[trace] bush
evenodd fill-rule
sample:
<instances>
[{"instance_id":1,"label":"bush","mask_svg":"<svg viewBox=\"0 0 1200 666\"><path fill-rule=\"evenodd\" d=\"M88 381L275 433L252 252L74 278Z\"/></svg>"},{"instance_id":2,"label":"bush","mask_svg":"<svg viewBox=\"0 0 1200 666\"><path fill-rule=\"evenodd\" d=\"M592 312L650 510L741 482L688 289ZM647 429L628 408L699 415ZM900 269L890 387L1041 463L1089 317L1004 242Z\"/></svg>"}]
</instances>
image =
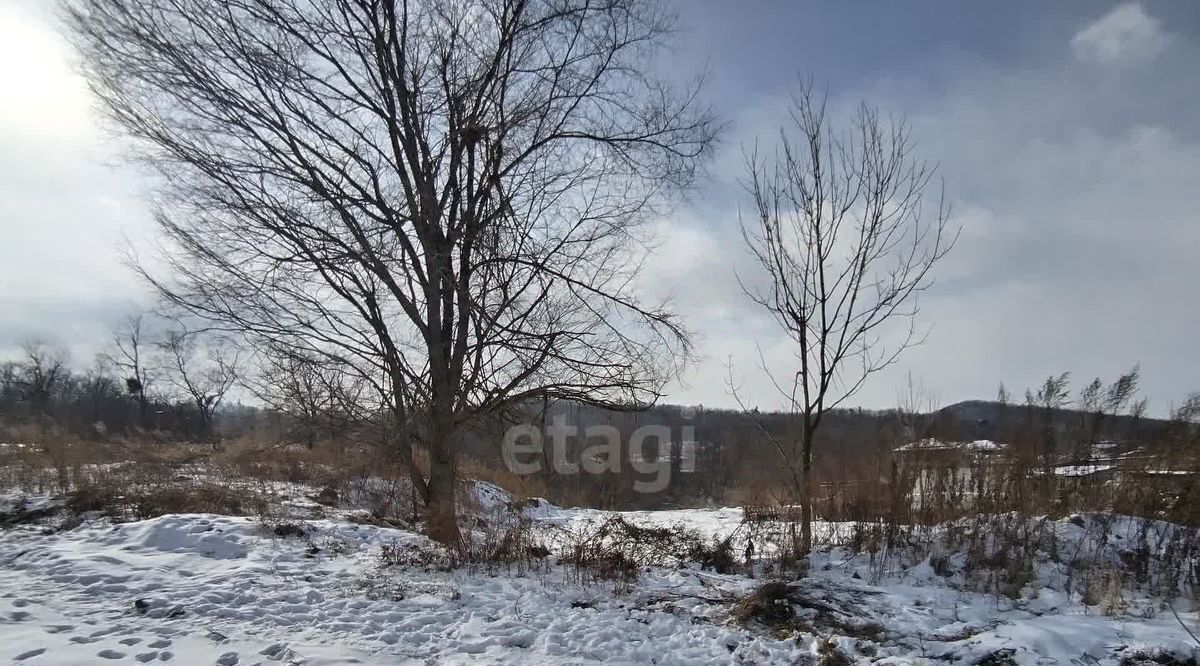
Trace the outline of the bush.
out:
<instances>
[{"instance_id":1,"label":"bush","mask_svg":"<svg viewBox=\"0 0 1200 666\"><path fill-rule=\"evenodd\" d=\"M211 513L227 515L243 515L245 504L243 494L225 487L213 484L202 483L191 485L180 485L149 489L136 493L131 502L135 515L140 519L152 518L168 514L185 513Z\"/></svg>"},{"instance_id":2,"label":"bush","mask_svg":"<svg viewBox=\"0 0 1200 666\"><path fill-rule=\"evenodd\" d=\"M680 526L652 527L637 525L616 514L598 525L572 536L564 550L568 562L582 571L588 572L600 579L630 582L635 579L642 568L650 566L676 566L691 562L723 573L732 571L735 565L730 539L708 541L697 531Z\"/></svg>"}]
</instances>

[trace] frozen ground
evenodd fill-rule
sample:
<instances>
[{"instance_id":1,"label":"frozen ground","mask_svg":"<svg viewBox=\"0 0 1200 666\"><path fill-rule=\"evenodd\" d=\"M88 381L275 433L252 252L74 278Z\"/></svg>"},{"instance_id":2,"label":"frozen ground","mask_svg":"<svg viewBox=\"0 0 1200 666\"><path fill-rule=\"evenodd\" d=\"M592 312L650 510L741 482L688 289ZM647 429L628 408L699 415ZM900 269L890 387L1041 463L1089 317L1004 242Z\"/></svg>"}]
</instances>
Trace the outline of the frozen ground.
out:
<instances>
[{"instance_id":1,"label":"frozen ground","mask_svg":"<svg viewBox=\"0 0 1200 666\"><path fill-rule=\"evenodd\" d=\"M50 535L32 524L0 532L0 660L33 664L161 663L192 664L371 664L516 663L795 664L819 660L820 642L816 635L784 636L731 621L729 600L752 591L762 580L680 568L651 568L627 591L602 583L583 584L569 568L548 563L521 571L513 568L443 570L426 539L409 531L356 524L339 518L304 521L306 535L281 537L255 519L189 513L117 525L99 519ZM817 554L811 576L796 585L813 612L863 631L825 632L850 660L864 663L1113 664L1185 662L1200 654L1172 614L1150 599L1133 600L1125 614L1109 618L1053 587L1054 571L1047 567L1017 600L963 591L924 562L897 572L873 586L867 562L841 551ZM712 535L737 528L739 510L718 510L626 513L630 520L664 525L684 522ZM595 523L608 513L561 509L543 504L530 511L539 522L573 528ZM1194 627L1198 617L1189 605L1177 603L1184 621Z\"/></svg>"}]
</instances>

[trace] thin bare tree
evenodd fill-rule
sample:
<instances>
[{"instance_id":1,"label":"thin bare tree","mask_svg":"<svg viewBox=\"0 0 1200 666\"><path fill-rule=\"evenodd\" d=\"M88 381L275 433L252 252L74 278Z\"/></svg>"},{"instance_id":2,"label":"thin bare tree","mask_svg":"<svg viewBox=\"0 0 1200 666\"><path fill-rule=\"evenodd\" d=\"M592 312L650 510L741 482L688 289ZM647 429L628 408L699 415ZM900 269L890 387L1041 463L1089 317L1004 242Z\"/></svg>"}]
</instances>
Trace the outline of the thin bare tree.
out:
<instances>
[{"instance_id":1,"label":"thin bare tree","mask_svg":"<svg viewBox=\"0 0 1200 666\"><path fill-rule=\"evenodd\" d=\"M148 427L149 392L153 382L148 361L148 350L153 349L153 343L147 336L144 314L138 313L125 317L113 331L112 349L102 355L103 360L125 374L124 380L127 393L137 401L138 409L138 426L144 428Z\"/></svg>"},{"instance_id":2,"label":"thin bare tree","mask_svg":"<svg viewBox=\"0 0 1200 666\"><path fill-rule=\"evenodd\" d=\"M479 417L537 398L563 398L627 407L652 403L688 349L688 336L664 304L640 298L631 281L645 257L641 222L673 191L690 184L714 140L715 124L697 97L700 83L676 88L654 77L653 57L674 28L673 14L651 0L67 0L67 20L93 90L159 177L164 259L171 271L146 277L174 304L264 344L291 346L303 354L346 366L388 395L401 451L429 508L429 532L444 542L457 543L456 457L461 430ZM414 443L426 447L431 463L427 480L411 461Z\"/></svg>"},{"instance_id":3,"label":"thin bare tree","mask_svg":"<svg viewBox=\"0 0 1200 666\"><path fill-rule=\"evenodd\" d=\"M748 157L746 186L754 205L754 214L741 219L744 239L767 280L738 278L749 297L769 312L793 344L797 368L788 378L763 368L798 420L795 440L777 443L776 449L789 470L803 511L799 553L811 550L813 443L825 415L857 392L872 375L892 364L904 350L924 340L916 325L917 297L932 285L931 269L951 249L957 234L948 227L948 212L940 197L933 211L925 211L926 192L935 168L913 157L914 143L910 127L864 104L858 106L845 133L832 128L825 98L805 82L792 100L789 125L780 129L778 145L768 156L755 152Z\"/></svg>"},{"instance_id":4,"label":"thin bare tree","mask_svg":"<svg viewBox=\"0 0 1200 666\"><path fill-rule=\"evenodd\" d=\"M895 444L906 444L925 438L938 410L939 398L936 392L914 377L911 371L907 373L905 385L897 393L897 404L895 412L900 440Z\"/></svg>"},{"instance_id":5,"label":"thin bare tree","mask_svg":"<svg viewBox=\"0 0 1200 666\"><path fill-rule=\"evenodd\" d=\"M1200 392L1193 392L1188 395L1180 406L1172 407L1167 425L1164 430L1163 439L1169 443L1169 456L1182 464L1184 469L1200 470Z\"/></svg>"},{"instance_id":6,"label":"thin bare tree","mask_svg":"<svg viewBox=\"0 0 1200 666\"><path fill-rule=\"evenodd\" d=\"M1058 430L1055 417L1059 410L1065 409L1070 404L1070 372L1064 372L1058 375L1051 375L1047 377L1036 392L1026 389L1025 400L1027 420L1032 427L1036 418L1037 422L1036 427L1040 435L1035 456L1042 468L1042 473L1048 475L1056 462L1059 453L1058 438Z\"/></svg>"},{"instance_id":7,"label":"thin bare tree","mask_svg":"<svg viewBox=\"0 0 1200 666\"><path fill-rule=\"evenodd\" d=\"M292 434L297 435L311 449L320 435L332 437L337 432L346 432L371 420L386 408L367 391L367 382L345 370L340 364L331 364L297 353L293 348L263 350L259 355L257 375L245 384L262 403L277 411L289 415L294 421L295 429Z\"/></svg>"},{"instance_id":8,"label":"thin bare tree","mask_svg":"<svg viewBox=\"0 0 1200 666\"><path fill-rule=\"evenodd\" d=\"M1078 400L1079 422L1075 453L1076 459L1080 461L1090 460L1100 453L1097 449L1108 421L1128 410L1129 415L1139 419L1144 414L1146 407L1145 399L1137 400L1136 396L1140 381L1140 368L1136 365L1128 372L1123 374L1107 386L1097 377L1080 391Z\"/></svg>"},{"instance_id":9,"label":"thin bare tree","mask_svg":"<svg viewBox=\"0 0 1200 666\"><path fill-rule=\"evenodd\" d=\"M239 358L236 352L230 350L225 342L217 338L179 328L167 332L163 339L157 343L163 357L163 374L166 380L194 407L199 418L199 430L202 437L210 438L214 435L213 424L216 413L225 397L237 380Z\"/></svg>"}]
</instances>

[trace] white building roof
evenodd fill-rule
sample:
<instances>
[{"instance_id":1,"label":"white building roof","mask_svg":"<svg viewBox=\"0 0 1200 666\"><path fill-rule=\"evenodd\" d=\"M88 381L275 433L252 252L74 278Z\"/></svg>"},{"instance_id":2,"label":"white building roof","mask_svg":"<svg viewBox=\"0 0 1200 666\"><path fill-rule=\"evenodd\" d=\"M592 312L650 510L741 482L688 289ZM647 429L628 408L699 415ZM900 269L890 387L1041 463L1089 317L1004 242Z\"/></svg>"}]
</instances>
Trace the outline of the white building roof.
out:
<instances>
[{"instance_id":1,"label":"white building roof","mask_svg":"<svg viewBox=\"0 0 1200 666\"><path fill-rule=\"evenodd\" d=\"M896 451L908 452L929 451L954 450L977 452L997 452L1005 449L1002 444L989 440L976 440L968 442L958 442L941 440L934 438L927 438L899 446Z\"/></svg>"}]
</instances>

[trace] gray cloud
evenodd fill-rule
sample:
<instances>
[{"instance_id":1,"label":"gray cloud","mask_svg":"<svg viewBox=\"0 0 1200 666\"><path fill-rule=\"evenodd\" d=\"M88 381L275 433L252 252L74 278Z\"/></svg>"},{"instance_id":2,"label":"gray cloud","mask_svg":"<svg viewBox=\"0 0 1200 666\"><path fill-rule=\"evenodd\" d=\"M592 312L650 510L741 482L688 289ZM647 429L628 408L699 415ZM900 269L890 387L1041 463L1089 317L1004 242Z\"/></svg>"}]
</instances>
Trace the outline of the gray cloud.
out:
<instances>
[{"instance_id":1,"label":"gray cloud","mask_svg":"<svg viewBox=\"0 0 1200 666\"><path fill-rule=\"evenodd\" d=\"M1119 5L1103 16L1080 30L1071 40L1071 46L1077 58L1082 61L1106 64L1132 60L1137 61L1151 60L1165 49L1169 40L1158 20L1148 15L1140 3L1132 2Z\"/></svg>"},{"instance_id":2,"label":"gray cloud","mask_svg":"<svg viewBox=\"0 0 1200 666\"><path fill-rule=\"evenodd\" d=\"M924 156L938 163L963 234L956 249L939 269L937 285L923 301L922 321L932 327L926 344L909 352L899 364L875 377L855 402L879 408L895 404L897 390L910 370L947 401L994 396L1000 380L1019 391L1051 373L1071 369L1082 382L1096 375L1112 377L1139 361L1152 410L1160 414L1200 384L1195 372L1200 356L1188 340L1200 321L1193 293L1200 271L1191 255L1200 244L1194 177L1200 170L1200 144L1191 111L1200 102L1186 62L1194 62L1194 44L1177 38L1165 52L1167 38L1159 23L1132 4L1064 36L1057 56L1024 68L941 54L923 73L884 72L852 89L833 91L838 109L862 98L911 120ZM783 402L755 368L761 363L754 345L762 347L768 366L778 371L789 367L788 347L776 329L751 310L703 303L686 313L697 329L710 332L700 347L707 358L671 397L683 401L726 405L723 363L731 358L751 403L777 407ZM733 271L716 267L739 248L734 207L706 202L688 210L709 237L691 246L716 249L705 259L692 261L710 268L679 278L676 287L736 298L723 283ZM781 103L775 96L740 114L733 143L771 142ZM1140 61L1158 54L1154 69L1095 68L1096 57L1079 63L1080 49L1095 47L1107 58ZM718 178L727 183L739 173L736 145L718 163Z\"/></svg>"},{"instance_id":3,"label":"gray cloud","mask_svg":"<svg viewBox=\"0 0 1200 666\"><path fill-rule=\"evenodd\" d=\"M713 63L715 101L732 123L725 147L712 167L713 177L669 218L656 222L661 244L641 281L648 294L674 294L676 306L699 336L700 360L669 400L730 406L725 384L729 361L750 403L773 408L782 402L756 368L762 362L785 374L792 364L791 351L772 322L744 298L734 276L760 280L736 234L743 146L770 145L796 71L830 82L837 113L862 98L911 120L924 156L938 163L964 234L924 302L922 321L932 327L928 341L870 384L855 402L867 406L891 406L909 370L947 401L994 395L999 380L1018 391L1054 371L1111 377L1140 361L1155 412L1200 386L1200 354L1191 338L1200 325L1194 290L1200 271L1192 255L1200 243L1194 175L1200 172L1200 92L1193 82L1197 35L1187 32L1187 5L1119 5L1105 13L1089 5L1026 3L982 18L947 6L912 17L903 41L889 35L894 19L864 21L864 9L850 6L732 10L723 3L681 3L685 22L699 28L678 59L681 64ZM107 338L106 328L145 293L118 260L124 236L139 244L151 228L134 173L110 165L115 151L102 138L82 82L70 72L69 55L39 0L19 0L0 6L0 159L0 354L29 337L56 337L72 345L81 362ZM848 52L831 29L797 41L783 27L805 18L844 31L861 24Z\"/></svg>"}]
</instances>

